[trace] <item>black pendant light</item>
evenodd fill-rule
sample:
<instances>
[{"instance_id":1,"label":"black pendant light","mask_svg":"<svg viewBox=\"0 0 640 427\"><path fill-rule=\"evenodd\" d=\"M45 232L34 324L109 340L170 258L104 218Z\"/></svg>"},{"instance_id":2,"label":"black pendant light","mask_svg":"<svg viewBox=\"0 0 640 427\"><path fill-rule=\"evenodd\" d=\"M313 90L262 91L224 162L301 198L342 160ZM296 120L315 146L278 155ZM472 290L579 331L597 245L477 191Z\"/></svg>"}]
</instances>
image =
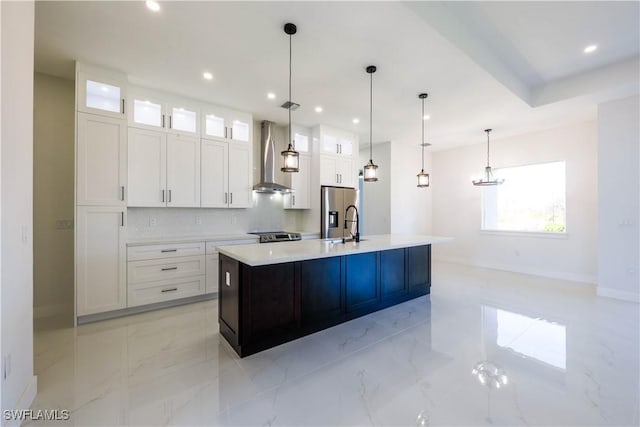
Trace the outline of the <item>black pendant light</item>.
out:
<instances>
[{"instance_id":1,"label":"black pendant light","mask_svg":"<svg viewBox=\"0 0 640 427\"><path fill-rule=\"evenodd\" d=\"M364 171L363 173L365 182L374 182L378 181L377 172L378 166L373 163L372 156L372 77L373 73L377 70L376 66L371 65L366 68L366 72L370 74L370 139L370 158L368 163L363 167Z\"/></svg>"},{"instance_id":2,"label":"black pendant light","mask_svg":"<svg viewBox=\"0 0 640 427\"><path fill-rule=\"evenodd\" d=\"M428 96L428 93L422 93L418 96L422 101L422 113L421 117L422 125L422 167L420 173L417 174L418 184L417 182L417 187L421 187L421 188L429 186L429 174L424 172L424 151L425 147L424 134L424 120L425 122L424 113L424 104L425 100Z\"/></svg>"},{"instance_id":3,"label":"black pendant light","mask_svg":"<svg viewBox=\"0 0 640 427\"><path fill-rule=\"evenodd\" d=\"M490 186L499 185L503 183L505 179L494 179L493 175L492 170L489 163L489 135L492 129L485 129L487 136L487 166L485 167L484 176L480 179L471 181L474 186Z\"/></svg>"},{"instance_id":4,"label":"black pendant light","mask_svg":"<svg viewBox=\"0 0 640 427\"><path fill-rule=\"evenodd\" d=\"M282 172L292 173L293 172L299 172L299 154L295 149L295 141L293 141L291 131L291 115L292 105L298 105L291 102L291 92L292 70L292 55L291 42L292 44L291 36L297 32L297 26L291 23L287 23L284 27L284 32L289 35L289 95L287 104L285 104L288 111L288 148L281 152L283 159L283 166L281 169Z\"/></svg>"}]
</instances>

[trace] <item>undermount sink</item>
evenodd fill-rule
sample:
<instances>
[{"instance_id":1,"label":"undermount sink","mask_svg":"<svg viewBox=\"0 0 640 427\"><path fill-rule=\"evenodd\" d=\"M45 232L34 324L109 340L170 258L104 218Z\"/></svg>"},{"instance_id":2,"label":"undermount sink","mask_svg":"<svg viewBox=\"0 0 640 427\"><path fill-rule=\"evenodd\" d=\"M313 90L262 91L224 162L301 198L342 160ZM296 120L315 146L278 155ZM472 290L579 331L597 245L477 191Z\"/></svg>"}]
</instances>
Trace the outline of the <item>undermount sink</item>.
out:
<instances>
[{"instance_id":1,"label":"undermount sink","mask_svg":"<svg viewBox=\"0 0 640 427\"><path fill-rule=\"evenodd\" d=\"M326 239L322 239L325 243L336 244L356 243L355 240L351 239L345 241L341 238L324 238ZM367 239L359 239L361 240L357 243L367 241Z\"/></svg>"}]
</instances>

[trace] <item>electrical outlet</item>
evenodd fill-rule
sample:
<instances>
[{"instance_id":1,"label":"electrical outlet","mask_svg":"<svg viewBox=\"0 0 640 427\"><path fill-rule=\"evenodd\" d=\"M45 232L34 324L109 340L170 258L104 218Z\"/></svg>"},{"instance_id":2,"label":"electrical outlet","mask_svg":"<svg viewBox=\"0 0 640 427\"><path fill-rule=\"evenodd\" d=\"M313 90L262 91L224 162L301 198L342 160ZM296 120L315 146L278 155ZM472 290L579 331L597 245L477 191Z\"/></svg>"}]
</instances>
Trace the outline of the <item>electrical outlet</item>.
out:
<instances>
[{"instance_id":1,"label":"electrical outlet","mask_svg":"<svg viewBox=\"0 0 640 427\"><path fill-rule=\"evenodd\" d=\"M195 217L195 221L196 225L202 225L202 220L201 215L200 217L199 215Z\"/></svg>"},{"instance_id":2,"label":"electrical outlet","mask_svg":"<svg viewBox=\"0 0 640 427\"><path fill-rule=\"evenodd\" d=\"M28 228L26 225L22 225L24 226L21 226L21 239L23 243L28 243Z\"/></svg>"},{"instance_id":3,"label":"electrical outlet","mask_svg":"<svg viewBox=\"0 0 640 427\"><path fill-rule=\"evenodd\" d=\"M154 227L157 226L157 218L155 217L149 217L149 225L150 227Z\"/></svg>"}]
</instances>

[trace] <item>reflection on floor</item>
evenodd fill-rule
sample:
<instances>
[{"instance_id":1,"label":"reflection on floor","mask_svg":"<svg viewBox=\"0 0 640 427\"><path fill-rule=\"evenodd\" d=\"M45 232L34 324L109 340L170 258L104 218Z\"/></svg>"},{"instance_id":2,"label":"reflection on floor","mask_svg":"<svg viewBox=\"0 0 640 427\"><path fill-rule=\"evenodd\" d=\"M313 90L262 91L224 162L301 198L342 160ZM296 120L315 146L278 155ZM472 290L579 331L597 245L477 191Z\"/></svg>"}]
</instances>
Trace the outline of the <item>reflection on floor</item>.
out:
<instances>
[{"instance_id":1,"label":"reflection on floor","mask_svg":"<svg viewBox=\"0 0 640 427\"><path fill-rule=\"evenodd\" d=\"M52 329L35 332L35 359L39 393L32 409L69 409L71 417L67 424L80 425L244 425L248 426L303 425L638 425L639 362L638 305L595 297L593 287L509 273L435 262L431 297L423 297L239 360L218 334L216 300L68 329Z\"/></svg>"}]
</instances>

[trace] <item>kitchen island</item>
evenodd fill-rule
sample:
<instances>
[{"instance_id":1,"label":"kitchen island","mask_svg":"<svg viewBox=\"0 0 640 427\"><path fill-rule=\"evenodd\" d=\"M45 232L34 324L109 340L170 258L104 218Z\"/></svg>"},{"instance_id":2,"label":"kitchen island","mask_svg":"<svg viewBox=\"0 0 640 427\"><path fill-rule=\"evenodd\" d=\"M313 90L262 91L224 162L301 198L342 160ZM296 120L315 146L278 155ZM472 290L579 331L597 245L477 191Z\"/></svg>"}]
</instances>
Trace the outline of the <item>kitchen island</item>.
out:
<instances>
[{"instance_id":1,"label":"kitchen island","mask_svg":"<svg viewBox=\"0 0 640 427\"><path fill-rule=\"evenodd\" d=\"M352 242L342 243L323 240L315 240L234 246L220 246L219 275L219 318L220 332L239 355L243 357L352 319L429 293L431 281L431 244L449 241L449 238L420 235L381 235L367 237L358 243Z\"/></svg>"}]
</instances>

